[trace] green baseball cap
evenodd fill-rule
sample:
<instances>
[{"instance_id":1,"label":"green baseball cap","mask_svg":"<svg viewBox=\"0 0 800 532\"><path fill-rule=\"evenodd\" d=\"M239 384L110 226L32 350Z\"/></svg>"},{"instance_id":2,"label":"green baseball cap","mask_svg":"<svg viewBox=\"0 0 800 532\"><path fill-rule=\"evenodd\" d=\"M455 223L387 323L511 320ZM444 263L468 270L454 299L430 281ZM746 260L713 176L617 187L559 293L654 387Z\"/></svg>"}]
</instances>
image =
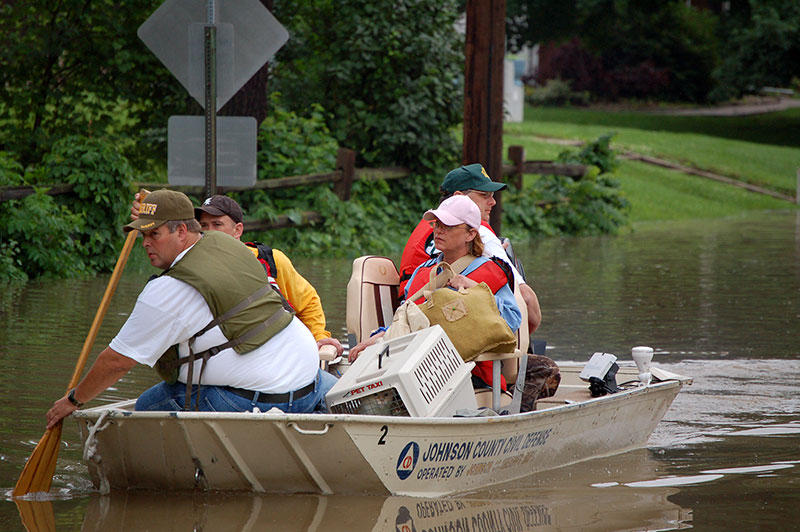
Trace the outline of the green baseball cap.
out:
<instances>
[{"instance_id":1,"label":"green baseball cap","mask_svg":"<svg viewBox=\"0 0 800 532\"><path fill-rule=\"evenodd\" d=\"M492 181L488 174L480 163L470 164L471 165L462 166L449 172L445 177L440 188L446 193L451 194L458 191L473 190L492 192L505 189L508 186L504 183Z\"/></svg>"},{"instance_id":2,"label":"green baseball cap","mask_svg":"<svg viewBox=\"0 0 800 532\"><path fill-rule=\"evenodd\" d=\"M180 192L166 189L161 189L149 194L141 204L139 210L139 218L124 226L123 231L128 232L133 230L146 231L152 231L170 220L189 220L194 218L194 207L189 197Z\"/></svg>"}]
</instances>

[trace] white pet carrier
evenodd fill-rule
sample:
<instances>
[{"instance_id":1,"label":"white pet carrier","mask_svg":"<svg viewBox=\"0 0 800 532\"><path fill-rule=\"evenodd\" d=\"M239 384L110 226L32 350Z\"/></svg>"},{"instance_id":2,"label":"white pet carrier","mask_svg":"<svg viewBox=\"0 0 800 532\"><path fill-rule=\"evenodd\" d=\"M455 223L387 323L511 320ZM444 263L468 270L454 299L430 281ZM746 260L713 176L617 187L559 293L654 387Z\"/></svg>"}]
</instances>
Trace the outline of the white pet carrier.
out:
<instances>
[{"instance_id":1,"label":"white pet carrier","mask_svg":"<svg viewBox=\"0 0 800 532\"><path fill-rule=\"evenodd\" d=\"M465 408L476 409L477 405L471 382L471 373L474 363L465 363L441 327L437 325L408 335L383 342L366 348L326 396L327 403L332 413L427 417L452 417L457 410Z\"/></svg>"}]
</instances>

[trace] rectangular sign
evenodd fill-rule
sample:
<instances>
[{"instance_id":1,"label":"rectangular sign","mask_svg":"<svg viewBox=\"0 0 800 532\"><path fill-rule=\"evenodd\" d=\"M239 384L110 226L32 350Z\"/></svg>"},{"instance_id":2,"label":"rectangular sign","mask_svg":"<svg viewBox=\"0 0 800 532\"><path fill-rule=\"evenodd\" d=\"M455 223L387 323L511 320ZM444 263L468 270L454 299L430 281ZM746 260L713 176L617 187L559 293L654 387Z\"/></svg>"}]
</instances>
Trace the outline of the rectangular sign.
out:
<instances>
[{"instance_id":1,"label":"rectangular sign","mask_svg":"<svg viewBox=\"0 0 800 532\"><path fill-rule=\"evenodd\" d=\"M253 186L256 181L256 120L252 117L217 117L217 186ZM205 186L205 120L203 116L171 116L168 122L168 181L170 185Z\"/></svg>"}]
</instances>

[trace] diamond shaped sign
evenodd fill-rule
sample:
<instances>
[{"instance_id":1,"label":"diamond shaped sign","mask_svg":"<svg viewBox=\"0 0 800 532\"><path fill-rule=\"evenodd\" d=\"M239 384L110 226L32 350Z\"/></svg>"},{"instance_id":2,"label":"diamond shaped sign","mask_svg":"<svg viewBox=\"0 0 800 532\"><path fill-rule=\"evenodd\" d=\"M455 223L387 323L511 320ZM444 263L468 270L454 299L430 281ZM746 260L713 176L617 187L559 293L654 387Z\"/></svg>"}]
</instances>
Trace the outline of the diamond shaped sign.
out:
<instances>
[{"instance_id":1,"label":"diamond shaped sign","mask_svg":"<svg viewBox=\"0 0 800 532\"><path fill-rule=\"evenodd\" d=\"M214 25L217 29L217 95L216 110L220 109L277 51L288 39L288 32L258 0L228 0L217 2L217 17ZM201 105L205 108L204 78L205 74L203 28L207 22L207 0L166 0L138 29L137 34L144 43Z\"/></svg>"}]
</instances>

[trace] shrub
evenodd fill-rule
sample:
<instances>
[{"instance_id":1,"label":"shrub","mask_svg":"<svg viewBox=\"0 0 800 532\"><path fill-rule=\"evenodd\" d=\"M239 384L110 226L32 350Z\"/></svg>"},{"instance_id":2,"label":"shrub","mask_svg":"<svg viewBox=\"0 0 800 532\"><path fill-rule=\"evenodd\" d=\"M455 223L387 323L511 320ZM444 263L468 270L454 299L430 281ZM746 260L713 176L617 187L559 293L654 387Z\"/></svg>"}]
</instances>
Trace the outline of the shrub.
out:
<instances>
[{"instance_id":1,"label":"shrub","mask_svg":"<svg viewBox=\"0 0 800 532\"><path fill-rule=\"evenodd\" d=\"M540 56L540 73L536 79L540 84L553 77L571 81L574 90L588 90L595 96L614 100L620 97L704 102L713 86L712 71L717 58L718 39L715 32L717 18L705 10L692 8L681 2L588 2L580 10L579 23L576 32L582 39L575 37L563 44L551 43L543 47Z\"/></svg>"},{"instance_id":2,"label":"shrub","mask_svg":"<svg viewBox=\"0 0 800 532\"><path fill-rule=\"evenodd\" d=\"M605 135L577 150L563 151L558 158L559 162L591 165L591 169L583 178L575 179L567 176L549 175L540 177L532 187L518 191L511 190L504 197L504 213L509 233L518 236L591 235L615 232L628 223L629 202L622 196L619 183L612 177L617 167L616 157L610 146L611 135ZM542 207L534 207L538 203L543 203Z\"/></svg>"},{"instance_id":3,"label":"shrub","mask_svg":"<svg viewBox=\"0 0 800 532\"><path fill-rule=\"evenodd\" d=\"M68 136L56 142L51 152L46 155L37 173L37 183L68 183L74 185L73 194L61 196L58 202L68 207L71 212L83 214L87 229L78 238L88 269L96 271L105 271L113 268L120 245L121 235L120 228L127 220L131 198L133 172L126 158L120 154L114 144L103 139L78 136Z\"/></svg>"},{"instance_id":4,"label":"shrub","mask_svg":"<svg viewBox=\"0 0 800 532\"><path fill-rule=\"evenodd\" d=\"M40 164L23 173L21 165L9 153L0 153L0 186L34 186L35 193L22 199L0 203L0 280L15 280L44 276L71 277L112 269L122 242L120 227L126 220L130 202L132 172L126 159L120 155L112 144L103 140L72 136L58 141ZM56 197L46 195L48 185L54 183L70 183L75 185L73 193Z\"/></svg>"},{"instance_id":5,"label":"shrub","mask_svg":"<svg viewBox=\"0 0 800 532\"><path fill-rule=\"evenodd\" d=\"M84 217L56 204L51 196L46 195L47 187L37 187L34 194L24 198L0 203L0 282L24 281L30 277L48 276L57 277L73 277L85 272L86 268L81 258L80 247L74 236L84 229ZM33 176L23 174L21 165L8 153L0 151L0 186L21 186L33 181Z\"/></svg>"},{"instance_id":6,"label":"shrub","mask_svg":"<svg viewBox=\"0 0 800 532\"><path fill-rule=\"evenodd\" d=\"M574 38L562 44L551 42L541 46L539 57L539 67L536 74L536 82L541 85L545 85L552 79L564 80L570 83L570 88L579 91L590 91L598 94L598 81L602 76L603 70L600 58L585 49L578 38Z\"/></svg>"},{"instance_id":7,"label":"shrub","mask_svg":"<svg viewBox=\"0 0 800 532\"><path fill-rule=\"evenodd\" d=\"M433 175L421 175L402 180L357 181L353 184L350 201L342 201L333 192L333 184L312 185L290 189L245 191L232 194L245 208L249 217L264 219L285 215L298 222L303 211L313 211L321 214L325 221L316 226L273 230L265 234L247 234L248 238L260 240L280 249L291 250L291 255L351 256L362 253L392 253L401 249L422 212L437 197L436 188L441 179ZM261 179L333 171L338 144L324 122L324 112L320 106L312 105L309 113L303 116L282 107L280 94L273 94L270 99L276 111L261 124L259 131L259 172Z\"/></svg>"},{"instance_id":8,"label":"shrub","mask_svg":"<svg viewBox=\"0 0 800 532\"><path fill-rule=\"evenodd\" d=\"M556 106L571 105L579 105L584 106L589 103L589 91L575 92L571 90L569 81L563 81L559 79L552 79L547 81L546 85L542 87L531 88L526 96L527 102L532 105Z\"/></svg>"},{"instance_id":9,"label":"shrub","mask_svg":"<svg viewBox=\"0 0 800 532\"><path fill-rule=\"evenodd\" d=\"M327 126L325 109L318 103L311 104L305 116L300 116L296 112L287 110L281 103L281 93L275 92L270 97L272 111L259 126L258 137L258 151L257 158L259 179L306 174L325 171L335 166L338 143Z\"/></svg>"}]
</instances>

